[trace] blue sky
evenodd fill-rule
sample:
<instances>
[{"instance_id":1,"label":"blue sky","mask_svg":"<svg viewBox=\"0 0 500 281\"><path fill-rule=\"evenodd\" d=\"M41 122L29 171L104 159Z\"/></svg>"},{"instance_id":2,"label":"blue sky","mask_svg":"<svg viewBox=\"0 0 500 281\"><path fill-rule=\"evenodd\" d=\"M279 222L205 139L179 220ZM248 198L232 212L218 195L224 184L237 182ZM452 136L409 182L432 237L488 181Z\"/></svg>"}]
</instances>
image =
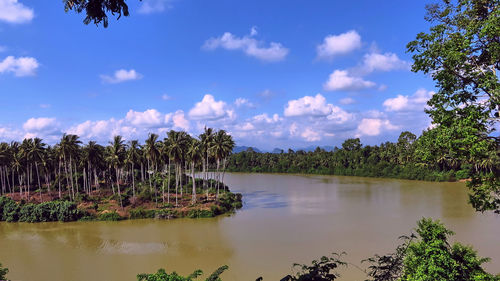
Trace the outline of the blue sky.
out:
<instances>
[{"instance_id":1,"label":"blue sky","mask_svg":"<svg viewBox=\"0 0 500 281\"><path fill-rule=\"evenodd\" d=\"M196 136L206 126L225 129L233 135L238 145L255 146L264 149L329 145L340 145L345 138L360 137L364 145L396 140L400 132L406 130L419 134L431 124L423 110L426 102L433 94L434 82L428 77L410 72L411 56L405 52L405 46L420 32L428 30L428 24L424 19L426 1L260 1L128 0L131 16L117 21L111 17L108 29L82 23L83 15L64 13L62 1L0 0L0 142L38 136L50 143L56 142L63 133L76 133L85 141L91 139L106 143L113 135L120 134L126 138L143 140L150 131L164 136L169 129L185 130Z\"/></svg>"}]
</instances>

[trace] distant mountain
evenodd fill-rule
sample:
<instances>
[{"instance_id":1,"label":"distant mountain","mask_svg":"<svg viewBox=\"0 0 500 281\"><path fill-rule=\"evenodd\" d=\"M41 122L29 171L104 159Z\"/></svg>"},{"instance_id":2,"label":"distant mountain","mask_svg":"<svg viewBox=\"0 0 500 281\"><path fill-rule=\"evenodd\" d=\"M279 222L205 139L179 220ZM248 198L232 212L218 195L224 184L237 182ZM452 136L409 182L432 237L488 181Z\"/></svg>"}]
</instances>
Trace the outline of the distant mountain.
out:
<instances>
[{"instance_id":1,"label":"distant mountain","mask_svg":"<svg viewBox=\"0 0 500 281\"><path fill-rule=\"evenodd\" d=\"M237 153L241 152L246 151L251 148L254 151L258 153L273 153L278 154L284 152L282 153L287 153L288 149L275 148L271 151L263 151L255 147L241 146L237 146L233 149L233 153ZM293 151L297 151L302 150L306 152L310 152L315 151L318 146L308 146L308 147L296 149L293 149ZM320 148L324 150L329 152L334 150L334 146L320 146Z\"/></svg>"},{"instance_id":2,"label":"distant mountain","mask_svg":"<svg viewBox=\"0 0 500 281\"><path fill-rule=\"evenodd\" d=\"M253 147L243 146L235 146L233 150L233 153L237 153L241 152L246 151L251 148L254 151L260 153L262 153L262 151L257 148Z\"/></svg>"},{"instance_id":3,"label":"distant mountain","mask_svg":"<svg viewBox=\"0 0 500 281\"><path fill-rule=\"evenodd\" d=\"M286 152L282 149L278 148L274 148L271 152L272 153L281 154L279 153Z\"/></svg>"},{"instance_id":4,"label":"distant mountain","mask_svg":"<svg viewBox=\"0 0 500 281\"><path fill-rule=\"evenodd\" d=\"M318 146L308 146L308 147L295 150L295 151L302 150L307 151L305 152L310 152L316 150L316 149ZM322 149L329 152L334 150L334 147L332 146L319 146Z\"/></svg>"}]
</instances>

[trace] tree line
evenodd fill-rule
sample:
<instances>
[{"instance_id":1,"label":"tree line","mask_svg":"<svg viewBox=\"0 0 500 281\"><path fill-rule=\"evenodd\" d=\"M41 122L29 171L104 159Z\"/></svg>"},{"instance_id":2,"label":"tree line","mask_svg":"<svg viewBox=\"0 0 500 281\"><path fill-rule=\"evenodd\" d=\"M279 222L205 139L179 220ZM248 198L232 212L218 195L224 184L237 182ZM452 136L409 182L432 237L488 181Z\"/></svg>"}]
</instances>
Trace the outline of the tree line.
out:
<instances>
[{"instance_id":1,"label":"tree line","mask_svg":"<svg viewBox=\"0 0 500 281\"><path fill-rule=\"evenodd\" d=\"M121 135L116 136L105 146L93 141L83 144L78 135L64 134L59 142L52 146L45 144L41 138L24 139L22 142L0 143L0 195L17 193L23 198L30 199L36 191L43 202L42 193L53 194L61 199L65 197L74 201L78 194L91 194L105 189L117 194L122 208L123 204L121 195L123 186L132 187L132 197L136 197L138 184L149 187L150 191L158 194L161 188L161 198L170 202L171 180L175 179L175 198L177 206L177 194L187 192L188 180L192 188L192 203L196 202L196 193L197 189L195 175L197 168L202 174L202 187L207 193L210 188L217 189L217 198L221 188L225 187L223 183L227 159L234 147L234 139L225 131L205 128L204 132L196 138L183 131L170 130L162 141L157 134L151 133L142 145L137 139L126 142Z\"/></svg>"},{"instance_id":2,"label":"tree line","mask_svg":"<svg viewBox=\"0 0 500 281\"><path fill-rule=\"evenodd\" d=\"M426 131L419 137L408 131L402 132L396 142L386 142L379 145L370 146L370 145L363 146L359 138L345 139L340 148L336 147L331 151L326 151L319 147L313 151L307 152L302 150L294 151L290 149L286 152L276 153L257 153L251 149L231 155L228 162L228 170L242 172L264 172L326 174L352 176L383 177L437 181L447 181L471 178L471 174L487 174L500 172L500 154L493 150L488 151L489 155L480 162L471 162L455 157L454 151L449 149L445 143L439 141L436 135L441 128L437 127Z\"/></svg>"}]
</instances>

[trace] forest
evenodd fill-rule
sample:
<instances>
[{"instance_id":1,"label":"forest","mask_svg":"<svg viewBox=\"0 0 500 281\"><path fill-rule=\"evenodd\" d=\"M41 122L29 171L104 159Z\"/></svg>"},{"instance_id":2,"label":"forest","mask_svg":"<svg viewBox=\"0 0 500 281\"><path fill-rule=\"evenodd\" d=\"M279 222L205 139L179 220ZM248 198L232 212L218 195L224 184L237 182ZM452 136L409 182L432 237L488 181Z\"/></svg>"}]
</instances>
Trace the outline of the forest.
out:
<instances>
[{"instance_id":1,"label":"forest","mask_svg":"<svg viewBox=\"0 0 500 281\"><path fill-rule=\"evenodd\" d=\"M330 152L319 147L313 151L307 152L302 150L294 151L290 149L279 153L258 153L251 149L229 156L227 171L240 172L294 173L373 177L399 178L404 179L434 181L452 181L470 178L472 173L479 174L500 173L500 158L498 153L493 150L477 165L454 156L454 152L449 149L446 144L438 141L437 135L440 128L425 130L420 137L408 131L402 132L396 142L386 142L379 145L362 145L359 138L348 139L343 142L340 148L336 147Z\"/></svg>"},{"instance_id":2,"label":"forest","mask_svg":"<svg viewBox=\"0 0 500 281\"><path fill-rule=\"evenodd\" d=\"M223 130L215 131L209 127L197 139L184 132L170 130L164 139L160 140L158 135L150 133L143 146L136 139L126 143L121 136L115 136L107 146L103 146L93 141L83 144L76 135L63 135L59 143L53 146L48 146L39 138L25 139L21 142L0 143L0 220L36 222L43 221L71 221L96 215L102 220L114 220L123 217L137 218L158 216L167 218L180 216L199 217L214 216L241 207L241 195L231 193L224 183L225 163L234 146L233 138ZM201 177L195 175L197 171L202 172Z\"/></svg>"}]
</instances>

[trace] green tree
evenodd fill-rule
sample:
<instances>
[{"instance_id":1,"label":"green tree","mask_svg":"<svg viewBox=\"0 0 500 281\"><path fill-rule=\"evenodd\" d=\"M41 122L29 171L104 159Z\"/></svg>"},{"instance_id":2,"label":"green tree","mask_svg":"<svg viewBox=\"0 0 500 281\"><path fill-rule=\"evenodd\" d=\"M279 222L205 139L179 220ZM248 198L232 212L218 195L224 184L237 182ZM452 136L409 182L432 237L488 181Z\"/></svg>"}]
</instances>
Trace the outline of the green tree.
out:
<instances>
[{"instance_id":1,"label":"green tree","mask_svg":"<svg viewBox=\"0 0 500 281\"><path fill-rule=\"evenodd\" d=\"M9 271L7 268L3 268L1 262L0 265L0 280L7 280L7 277L6 276Z\"/></svg>"},{"instance_id":2,"label":"green tree","mask_svg":"<svg viewBox=\"0 0 500 281\"><path fill-rule=\"evenodd\" d=\"M402 281L419 280L423 281L446 280L498 280L500 279L484 271L482 264L490 260L487 258L482 258L478 257L476 251L469 246L465 246L459 243L454 243L451 247L448 241L448 237L454 233L445 227L441 222L428 219L423 219L418 222L416 231L419 237L418 241L411 242L408 246L404 260L404 265Z\"/></svg>"},{"instance_id":3,"label":"green tree","mask_svg":"<svg viewBox=\"0 0 500 281\"><path fill-rule=\"evenodd\" d=\"M432 76L436 83L438 90L428 103L430 107L426 112L430 115L436 127L441 127L435 139L446 147L452 157L457 158L470 164L472 179L468 184L471 191L470 201L477 211L494 210L500 214L500 166L497 162L495 171L488 173L480 168L480 164L493 153L498 155L500 151L500 137L493 134L494 129L498 126L500 105L500 85L498 72L500 68L500 0L444 0L438 4L428 5L426 20L432 24L429 33L419 33L416 39L408 44L406 49L413 54L414 63L412 69L415 73L421 71Z\"/></svg>"}]
</instances>

